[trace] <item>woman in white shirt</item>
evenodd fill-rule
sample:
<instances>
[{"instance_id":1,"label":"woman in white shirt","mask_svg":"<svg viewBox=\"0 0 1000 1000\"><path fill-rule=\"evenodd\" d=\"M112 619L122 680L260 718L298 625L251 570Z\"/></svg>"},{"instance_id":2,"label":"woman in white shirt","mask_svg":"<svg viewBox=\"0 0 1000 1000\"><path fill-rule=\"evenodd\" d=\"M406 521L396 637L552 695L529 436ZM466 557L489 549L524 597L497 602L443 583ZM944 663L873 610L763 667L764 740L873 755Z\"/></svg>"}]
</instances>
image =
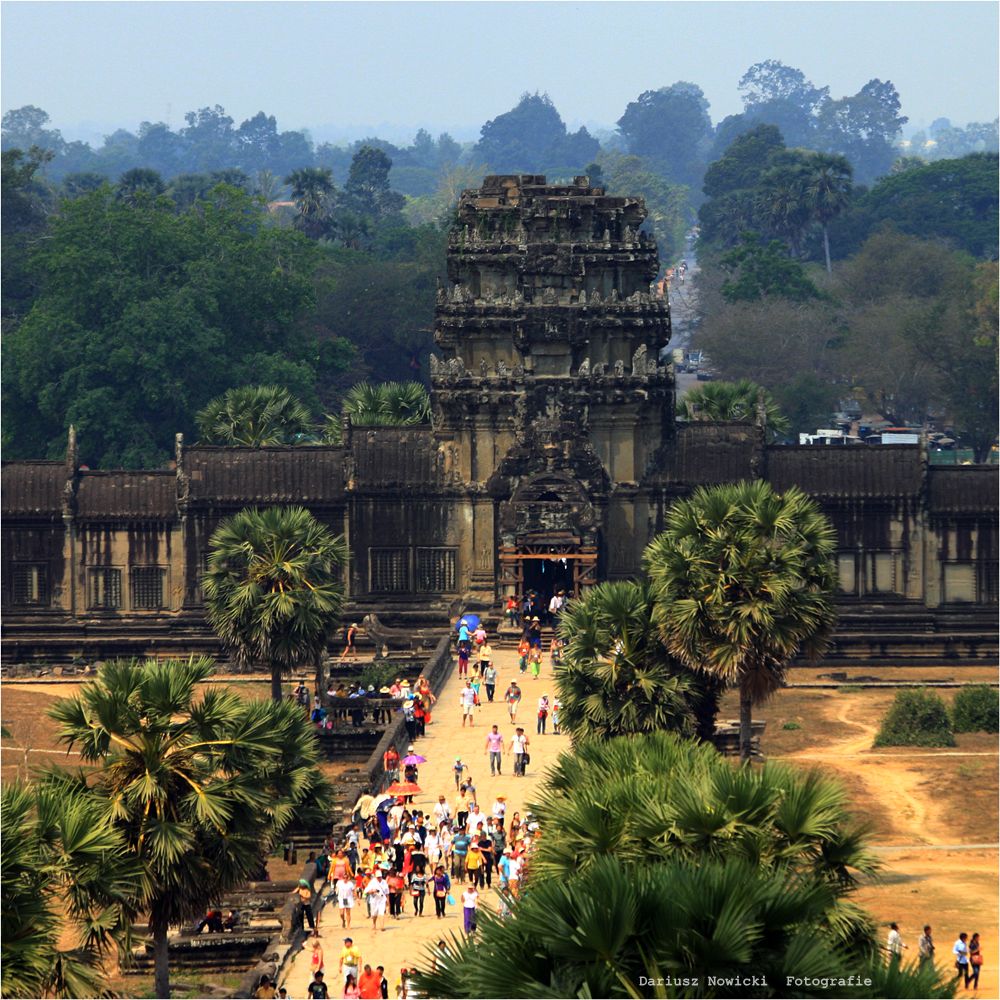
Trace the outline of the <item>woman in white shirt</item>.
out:
<instances>
[{"instance_id":1,"label":"woman in white shirt","mask_svg":"<svg viewBox=\"0 0 1000 1000\"><path fill-rule=\"evenodd\" d=\"M431 870L439 863L441 853L439 837L436 832L432 829L425 838L424 845L424 851L427 857Z\"/></svg>"}]
</instances>

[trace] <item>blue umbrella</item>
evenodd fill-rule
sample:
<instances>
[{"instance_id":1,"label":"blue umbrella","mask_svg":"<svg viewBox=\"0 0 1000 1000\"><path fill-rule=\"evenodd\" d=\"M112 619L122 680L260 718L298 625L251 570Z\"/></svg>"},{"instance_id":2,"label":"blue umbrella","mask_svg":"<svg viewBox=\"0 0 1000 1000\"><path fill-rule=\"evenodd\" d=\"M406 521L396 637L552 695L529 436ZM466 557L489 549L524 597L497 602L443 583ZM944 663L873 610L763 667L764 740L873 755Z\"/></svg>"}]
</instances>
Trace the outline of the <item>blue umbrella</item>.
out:
<instances>
[{"instance_id":1,"label":"blue umbrella","mask_svg":"<svg viewBox=\"0 0 1000 1000\"><path fill-rule=\"evenodd\" d=\"M464 620L471 633L480 625L480 619L478 615L472 614L464 614L455 620L455 625L456 631L460 626L461 622Z\"/></svg>"}]
</instances>

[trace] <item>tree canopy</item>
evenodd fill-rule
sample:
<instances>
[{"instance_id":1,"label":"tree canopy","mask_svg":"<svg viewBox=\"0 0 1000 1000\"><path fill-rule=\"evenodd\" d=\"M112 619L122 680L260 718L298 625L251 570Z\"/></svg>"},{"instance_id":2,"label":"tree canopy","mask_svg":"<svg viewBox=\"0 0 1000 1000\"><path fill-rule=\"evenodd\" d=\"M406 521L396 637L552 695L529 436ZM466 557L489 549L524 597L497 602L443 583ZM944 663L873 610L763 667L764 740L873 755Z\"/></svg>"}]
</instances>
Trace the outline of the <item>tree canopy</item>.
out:
<instances>
[{"instance_id":1,"label":"tree canopy","mask_svg":"<svg viewBox=\"0 0 1000 1000\"><path fill-rule=\"evenodd\" d=\"M34 249L31 266L42 275L40 291L27 317L4 340L5 446L10 457L61 456L69 423L78 427L84 461L104 467L158 465L171 456L176 431L193 432L195 412L225 388L260 381L274 382L313 402L317 377L346 367L350 354L345 344L335 342L335 351L323 351L301 323L315 300L313 276L318 261L316 246L303 236L266 225L260 205L247 193L224 185L214 189L211 199L179 213L169 198L140 194L134 204L120 202L108 186L63 204L52 222L48 238Z\"/></svg>"}]
</instances>

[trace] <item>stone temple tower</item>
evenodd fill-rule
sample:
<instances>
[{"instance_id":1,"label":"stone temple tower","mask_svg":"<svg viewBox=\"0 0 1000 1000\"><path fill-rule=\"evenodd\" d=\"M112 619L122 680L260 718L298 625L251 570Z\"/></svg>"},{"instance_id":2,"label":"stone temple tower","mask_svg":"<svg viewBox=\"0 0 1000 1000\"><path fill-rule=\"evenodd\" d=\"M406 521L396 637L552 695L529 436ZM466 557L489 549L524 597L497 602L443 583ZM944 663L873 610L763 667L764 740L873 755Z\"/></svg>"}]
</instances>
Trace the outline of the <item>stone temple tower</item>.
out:
<instances>
[{"instance_id":1,"label":"stone temple tower","mask_svg":"<svg viewBox=\"0 0 1000 1000\"><path fill-rule=\"evenodd\" d=\"M444 357L431 359L433 426L456 488L464 495L462 533L471 568L470 591L486 605L507 593L533 587L544 594L558 587L569 592L602 577L631 576L649 534L650 494L646 487L673 432L673 373L657 361L671 334L668 302L649 291L659 268L655 241L639 229L647 213L642 199L608 196L582 176L565 185L549 185L543 176L487 176L480 189L463 192L448 247L448 288L439 288L434 338Z\"/></svg>"}]
</instances>

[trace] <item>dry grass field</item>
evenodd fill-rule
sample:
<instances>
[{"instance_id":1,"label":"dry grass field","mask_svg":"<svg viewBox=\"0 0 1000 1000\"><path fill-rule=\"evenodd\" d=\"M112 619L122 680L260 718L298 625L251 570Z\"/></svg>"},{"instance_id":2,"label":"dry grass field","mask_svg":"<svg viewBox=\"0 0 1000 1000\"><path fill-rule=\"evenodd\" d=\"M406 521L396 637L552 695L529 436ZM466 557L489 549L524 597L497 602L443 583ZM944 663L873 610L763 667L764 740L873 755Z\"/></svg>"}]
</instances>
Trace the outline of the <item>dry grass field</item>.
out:
<instances>
[{"instance_id":1,"label":"dry grass field","mask_svg":"<svg viewBox=\"0 0 1000 1000\"><path fill-rule=\"evenodd\" d=\"M871 828L871 838L885 865L881 880L860 890L859 900L884 925L896 920L912 958L924 923L933 925L939 962L950 964L951 947L960 931L979 932L984 943L984 960L978 997L998 997L998 815L998 742L995 734L957 734L955 748L871 748L878 726L896 690L859 688L848 683L846 690L787 687L754 714L768 723L761 748L768 760L822 769L841 782L848 792L853 813ZM924 681L931 680L996 681L996 670L988 668L943 667L850 669L849 681L860 675L887 680ZM818 670L792 670L792 683L816 681ZM731 693L725 700L721 717L734 718L738 708ZM944 688L938 691L949 705L957 690Z\"/></svg>"}]
</instances>

